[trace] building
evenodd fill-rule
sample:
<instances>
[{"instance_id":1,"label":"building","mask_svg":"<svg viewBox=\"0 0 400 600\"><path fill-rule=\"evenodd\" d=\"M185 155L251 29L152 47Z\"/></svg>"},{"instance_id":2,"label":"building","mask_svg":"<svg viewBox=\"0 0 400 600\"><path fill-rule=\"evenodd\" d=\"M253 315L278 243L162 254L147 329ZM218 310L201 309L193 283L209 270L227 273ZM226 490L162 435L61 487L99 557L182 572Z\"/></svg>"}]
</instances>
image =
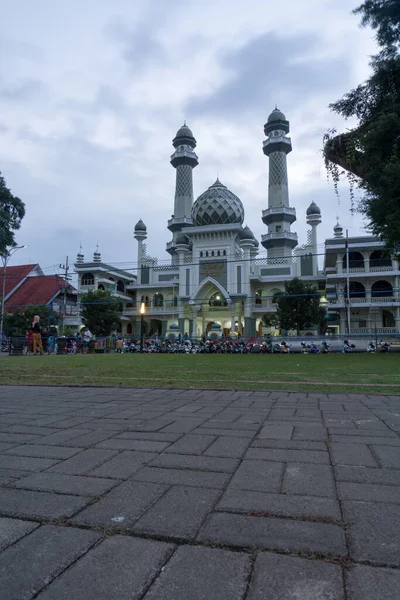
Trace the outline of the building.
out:
<instances>
[{"instance_id":1,"label":"building","mask_svg":"<svg viewBox=\"0 0 400 600\"><path fill-rule=\"evenodd\" d=\"M109 289L122 300L123 310L119 333L140 335L141 325L140 306L144 305L145 335L189 335L197 338L206 334L256 336L267 332L262 323L262 315L275 311L273 294L283 290L285 281L297 277L317 286L328 307L330 332L348 332L347 307L343 303L343 286L347 282L343 262L346 253L345 240L340 225L335 226L334 239L326 241L325 263L324 270L318 269L317 228L321 221L321 209L312 201L304 217L310 228L306 242L299 246L297 233L291 229L296 221L296 209L290 206L286 156L292 151L288 120L277 107L269 116L264 128L263 152L269 160L268 204L260 216L267 230L261 237L261 244L267 251L267 257L259 255L259 242L245 222L245 211L241 200L218 179L194 201L193 186L193 171L199 162L196 139L186 123L179 129L172 142L174 150L170 162L176 173L174 212L166 224L171 236L165 247L170 257L167 263L150 256L146 247L147 227L140 219L134 229L134 237L137 242L137 268L134 273L117 269L103 262L97 248L92 261L86 263L80 251L75 265L79 294L94 289ZM349 327L362 331L370 328L372 307L380 312L374 319L381 329L399 330L400 323L388 303L388 289L382 303L377 301L375 268L385 268L381 241L370 237L349 239L350 263L348 276L350 283L350 305L353 318ZM364 305L361 312L360 291L354 292L354 253L361 251L364 264L361 284L365 287ZM391 285L393 305L397 288L398 264L393 260L389 271L379 270L380 279ZM311 324L306 334L317 334L316 328ZM371 292L366 284L364 280L371 281ZM365 270L370 259L369 275Z\"/></svg>"},{"instance_id":2,"label":"building","mask_svg":"<svg viewBox=\"0 0 400 600\"><path fill-rule=\"evenodd\" d=\"M29 306L47 306L63 319L63 324L75 327L81 323L77 306L77 290L58 275L45 275L38 264L27 264L29 265L8 266L5 275L5 313L12 314L18 311L22 312ZM3 287L4 269L0 267L0 291Z\"/></svg>"}]
</instances>

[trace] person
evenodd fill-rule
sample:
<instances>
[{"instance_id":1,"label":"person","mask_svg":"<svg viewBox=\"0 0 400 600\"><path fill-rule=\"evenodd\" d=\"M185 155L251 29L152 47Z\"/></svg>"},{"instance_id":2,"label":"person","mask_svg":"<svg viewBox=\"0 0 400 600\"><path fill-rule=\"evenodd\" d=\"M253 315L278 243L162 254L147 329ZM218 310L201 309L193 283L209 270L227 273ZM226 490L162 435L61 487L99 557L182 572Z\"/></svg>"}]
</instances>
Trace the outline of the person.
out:
<instances>
[{"instance_id":1,"label":"person","mask_svg":"<svg viewBox=\"0 0 400 600\"><path fill-rule=\"evenodd\" d=\"M84 334L83 333L84 343L84 353L88 353L88 351L89 343L92 337L92 335L88 327L85 327Z\"/></svg>"},{"instance_id":2,"label":"person","mask_svg":"<svg viewBox=\"0 0 400 600\"><path fill-rule=\"evenodd\" d=\"M40 317L37 315L35 315L32 324L31 329L33 340L33 353L35 356L37 352L37 348L39 348L40 354L44 354L41 336L41 334Z\"/></svg>"}]
</instances>

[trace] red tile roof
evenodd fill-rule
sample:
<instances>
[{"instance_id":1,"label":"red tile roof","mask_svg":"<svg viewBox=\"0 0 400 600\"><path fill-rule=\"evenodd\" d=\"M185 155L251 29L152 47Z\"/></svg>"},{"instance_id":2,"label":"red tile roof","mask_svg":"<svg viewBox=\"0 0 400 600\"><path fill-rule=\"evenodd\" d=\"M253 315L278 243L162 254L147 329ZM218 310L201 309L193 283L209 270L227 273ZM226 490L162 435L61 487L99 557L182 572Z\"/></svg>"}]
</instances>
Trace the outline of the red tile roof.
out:
<instances>
[{"instance_id":1,"label":"red tile roof","mask_svg":"<svg viewBox=\"0 0 400 600\"><path fill-rule=\"evenodd\" d=\"M6 302L6 311L12 313L18 310L23 310L26 306L34 304L43 305L47 305L55 295L57 295L62 287L69 284L61 277L56 275L50 275L46 276L38 276L28 277L18 289L12 295ZM73 290L77 290L71 286Z\"/></svg>"},{"instance_id":2,"label":"red tile roof","mask_svg":"<svg viewBox=\"0 0 400 600\"><path fill-rule=\"evenodd\" d=\"M29 265L8 266L6 272L5 293L5 297L16 287L22 282L24 278L28 276L31 271L38 267L38 264L27 264ZM2 295L3 283L3 267L0 267L0 299Z\"/></svg>"}]
</instances>

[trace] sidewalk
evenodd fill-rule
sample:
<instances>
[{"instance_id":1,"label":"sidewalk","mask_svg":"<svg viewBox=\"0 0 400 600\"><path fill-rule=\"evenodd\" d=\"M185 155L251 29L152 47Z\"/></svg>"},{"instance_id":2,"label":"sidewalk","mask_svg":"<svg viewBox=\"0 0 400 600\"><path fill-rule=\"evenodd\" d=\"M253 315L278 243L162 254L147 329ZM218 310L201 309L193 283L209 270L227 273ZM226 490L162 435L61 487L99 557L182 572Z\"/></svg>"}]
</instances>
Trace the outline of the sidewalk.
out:
<instances>
[{"instance_id":1,"label":"sidewalk","mask_svg":"<svg viewBox=\"0 0 400 600\"><path fill-rule=\"evenodd\" d=\"M309 394L278 392L227 392L202 390L0 387L0 599L5 600L206 600L398 600L400 596L400 397L383 395Z\"/></svg>"}]
</instances>

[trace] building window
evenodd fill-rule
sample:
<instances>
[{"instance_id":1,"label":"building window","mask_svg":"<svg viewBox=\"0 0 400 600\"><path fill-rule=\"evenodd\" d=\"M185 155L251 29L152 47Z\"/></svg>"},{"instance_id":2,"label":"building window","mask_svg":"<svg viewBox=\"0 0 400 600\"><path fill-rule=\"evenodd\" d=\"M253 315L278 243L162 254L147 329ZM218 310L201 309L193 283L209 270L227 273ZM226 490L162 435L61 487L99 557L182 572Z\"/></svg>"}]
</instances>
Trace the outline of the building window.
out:
<instances>
[{"instance_id":1,"label":"building window","mask_svg":"<svg viewBox=\"0 0 400 600\"><path fill-rule=\"evenodd\" d=\"M350 297L350 302L352 298L364 298L366 297L366 293L364 285L362 283L354 281L350 283L349 293ZM344 292L347 299L347 286L345 286Z\"/></svg>"},{"instance_id":2,"label":"building window","mask_svg":"<svg viewBox=\"0 0 400 600\"><path fill-rule=\"evenodd\" d=\"M376 281L372 286L371 291L371 295L373 298L388 297L392 297L393 295L393 290L392 286L389 282L385 281Z\"/></svg>"},{"instance_id":3,"label":"building window","mask_svg":"<svg viewBox=\"0 0 400 600\"><path fill-rule=\"evenodd\" d=\"M81 285L94 285L94 275L91 273L84 273L82 276L81 281Z\"/></svg>"},{"instance_id":4,"label":"building window","mask_svg":"<svg viewBox=\"0 0 400 600\"><path fill-rule=\"evenodd\" d=\"M223 250L223 256L226 256L226 250Z\"/></svg>"},{"instance_id":5,"label":"building window","mask_svg":"<svg viewBox=\"0 0 400 600\"><path fill-rule=\"evenodd\" d=\"M277 232L281 232L282 230L282 226L279 225L275 227L275 231Z\"/></svg>"},{"instance_id":6,"label":"building window","mask_svg":"<svg viewBox=\"0 0 400 600\"><path fill-rule=\"evenodd\" d=\"M363 255L359 252L355 251L353 252L349 252L348 254L349 268L352 269L364 269L364 260ZM346 270L347 268L347 260L346 253L343 257L342 265L343 263L343 269Z\"/></svg>"},{"instance_id":7,"label":"building window","mask_svg":"<svg viewBox=\"0 0 400 600\"><path fill-rule=\"evenodd\" d=\"M201 250L200 255L201 259L203 257L203 253Z\"/></svg>"},{"instance_id":8,"label":"building window","mask_svg":"<svg viewBox=\"0 0 400 600\"><path fill-rule=\"evenodd\" d=\"M141 304L144 303L146 308L150 306L149 296L143 296L145 295L141 296Z\"/></svg>"},{"instance_id":9,"label":"building window","mask_svg":"<svg viewBox=\"0 0 400 600\"><path fill-rule=\"evenodd\" d=\"M255 292L255 304L258 305L262 305L262 290L260 289Z\"/></svg>"},{"instance_id":10,"label":"building window","mask_svg":"<svg viewBox=\"0 0 400 600\"><path fill-rule=\"evenodd\" d=\"M117 285L117 291L124 293L125 291L124 283L120 280L118 280Z\"/></svg>"},{"instance_id":11,"label":"building window","mask_svg":"<svg viewBox=\"0 0 400 600\"><path fill-rule=\"evenodd\" d=\"M132 325L133 324L129 323L127 325L127 334L132 334Z\"/></svg>"},{"instance_id":12,"label":"building window","mask_svg":"<svg viewBox=\"0 0 400 600\"><path fill-rule=\"evenodd\" d=\"M223 307L227 306L227 302L225 298L220 292L216 292L210 297L209 301L209 305L212 307Z\"/></svg>"},{"instance_id":13,"label":"building window","mask_svg":"<svg viewBox=\"0 0 400 600\"><path fill-rule=\"evenodd\" d=\"M392 265L392 261L390 257L385 256L383 252L379 250L375 250L377 251L372 252L370 256L370 266L371 268L378 267L391 267Z\"/></svg>"},{"instance_id":14,"label":"building window","mask_svg":"<svg viewBox=\"0 0 400 600\"><path fill-rule=\"evenodd\" d=\"M98 286L98 290L105 291L104 285L103 284L99 284Z\"/></svg>"}]
</instances>

